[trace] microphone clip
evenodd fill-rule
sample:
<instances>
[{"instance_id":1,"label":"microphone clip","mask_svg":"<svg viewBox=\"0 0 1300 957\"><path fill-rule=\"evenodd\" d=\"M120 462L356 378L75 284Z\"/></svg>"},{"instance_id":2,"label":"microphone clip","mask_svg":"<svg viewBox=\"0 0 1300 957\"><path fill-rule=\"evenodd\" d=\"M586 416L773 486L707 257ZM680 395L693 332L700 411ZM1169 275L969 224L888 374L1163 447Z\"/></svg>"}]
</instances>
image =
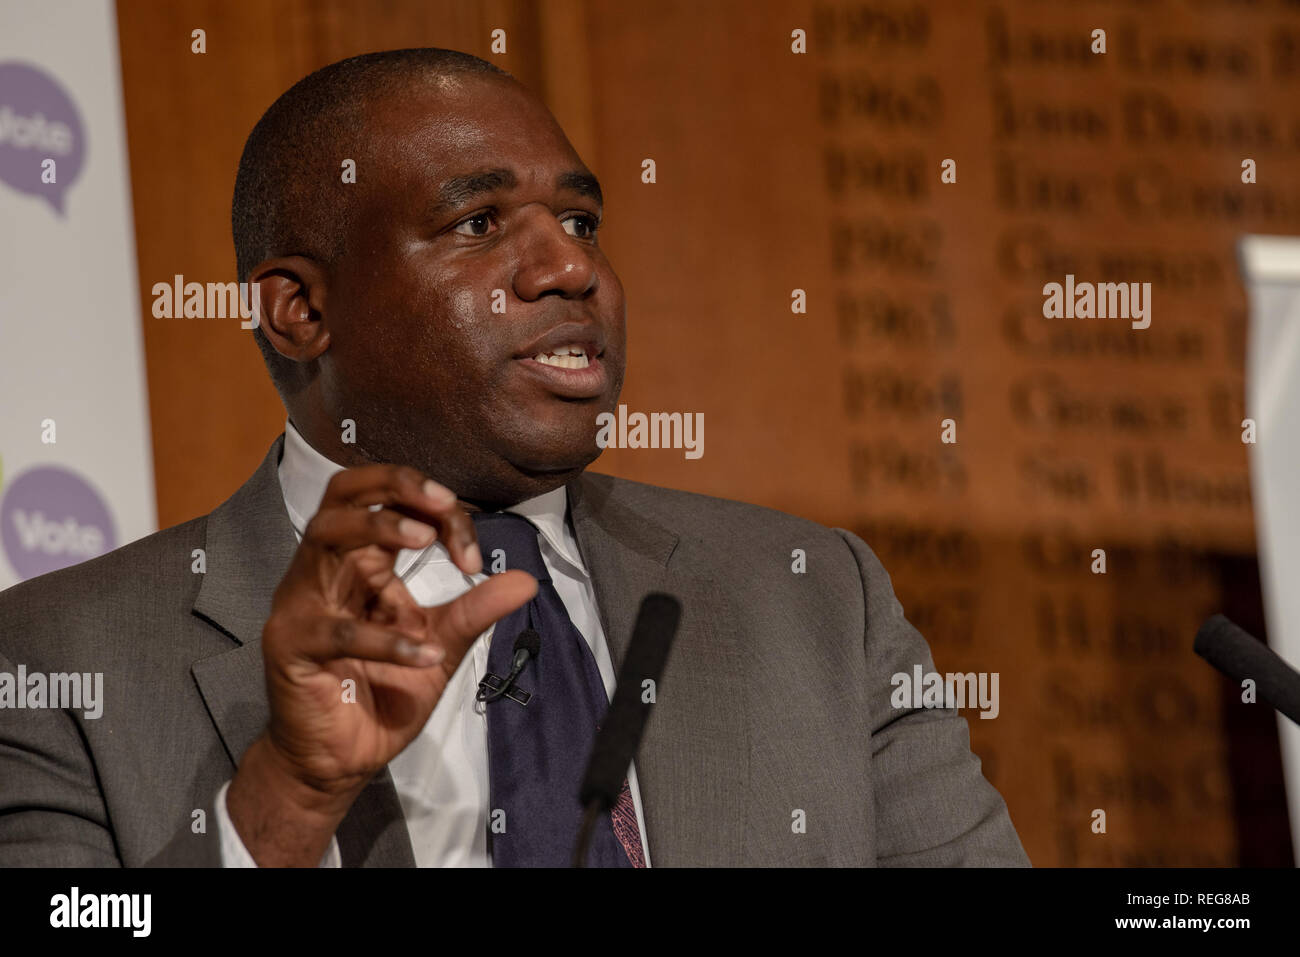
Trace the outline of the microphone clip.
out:
<instances>
[{"instance_id":1,"label":"microphone clip","mask_svg":"<svg viewBox=\"0 0 1300 957\"><path fill-rule=\"evenodd\" d=\"M522 706L527 706L532 694L514 686L513 682L489 672L485 674L484 678L479 682L476 700L480 702L489 702L501 697L509 698Z\"/></svg>"},{"instance_id":2,"label":"microphone clip","mask_svg":"<svg viewBox=\"0 0 1300 957\"><path fill-rule=\"evenodd\" d=\"M530 660L537 658L540 651L541 639L537 631L530 627L523 630L516 639L513 648L510 674L503 678L488 671L479 683L475 701L482 703L489 703L503 696L507 697L525 707L533 695L520 689L516 688L514 684Z\"/></svg>"}]
</instances>

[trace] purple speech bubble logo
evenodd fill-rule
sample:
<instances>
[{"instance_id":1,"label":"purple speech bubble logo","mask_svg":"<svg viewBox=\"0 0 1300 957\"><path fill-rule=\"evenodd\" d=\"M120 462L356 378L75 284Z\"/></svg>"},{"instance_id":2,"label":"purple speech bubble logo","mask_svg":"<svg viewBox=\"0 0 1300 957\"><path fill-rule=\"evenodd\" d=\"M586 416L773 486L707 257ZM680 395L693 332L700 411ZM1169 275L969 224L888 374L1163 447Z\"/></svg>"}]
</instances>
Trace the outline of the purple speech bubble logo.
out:
<instances>
[{"instance_id":1,"label":"purple speech bubble logo","mask_svg":"<svg viewBox=\"0 0 1300 957\"><path fill-rule=\"evenodd\" d=\"M8 485L0 502L0 540L10 564L21 579L29 579L103 554L116 546L116 532L110 513L99 493L80 476L62 467L45 466L30 469L20 474Z\"/></svg>"},{"instance_id":2,"label":"purple speech bubble logo","mask_svg":"<svg viewBox=\"0 0 1300 957\"><path fill-rule=\"evenodd\" d=\"M85 157L84 127L74 102L54 79L36 67L14 61L0 62L0 180L22 193L40 196L47 201L60 216L65 216L65 192L81 174ZM55 182L46 182L44 165L47 160L55 161Z\"/></svg>"}]
</instances>

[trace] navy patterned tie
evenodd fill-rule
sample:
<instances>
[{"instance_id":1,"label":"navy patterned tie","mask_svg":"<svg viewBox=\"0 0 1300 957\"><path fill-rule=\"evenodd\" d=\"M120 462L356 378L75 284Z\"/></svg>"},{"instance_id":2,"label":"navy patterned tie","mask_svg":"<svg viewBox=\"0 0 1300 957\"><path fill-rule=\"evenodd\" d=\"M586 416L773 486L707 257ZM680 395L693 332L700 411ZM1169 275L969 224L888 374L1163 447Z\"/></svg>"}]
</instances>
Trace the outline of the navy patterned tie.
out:
<instances>
[{"instance_id":1,"label":"navy patterned tie","mask_svg":"<svg viewBox=\"0 0 1300 957\"><path fill-rule=\"evenodd\" d=\"M488 674L502 680L510 674L516 637L532 627L541 637L540 651L514 682L512 693L487 702L490 789L489 842L493 866L568 867L583 815L577 795L598 727L608 708L608 699L591 649L568 615L541 556L537 528L523 516L508 512L473 512L486 570L499 567L502 553L505 568L524 570L539 581L538 595L527 604L497 622L490 644ZM627 785L612 815L602 814L590 842L589 867L644 867L639 832Z\"/></svg>"}]
</instances>

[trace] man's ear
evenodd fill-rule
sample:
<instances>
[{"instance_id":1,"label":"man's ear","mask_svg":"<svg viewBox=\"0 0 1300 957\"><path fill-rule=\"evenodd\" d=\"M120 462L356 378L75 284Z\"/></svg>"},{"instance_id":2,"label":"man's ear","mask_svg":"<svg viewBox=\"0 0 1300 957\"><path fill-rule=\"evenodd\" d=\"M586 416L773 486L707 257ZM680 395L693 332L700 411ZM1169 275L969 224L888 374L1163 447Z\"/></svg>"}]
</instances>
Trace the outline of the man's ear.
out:
<instances>
[{"instance_id":1,"label":"man's ear","mask_svg":"<svg viewBox=\"0 0 1300 957\"><path fill-rule=\"evenodd\" d=\"M304 256L288 256L269 259L260 264L250 273L249 281L257 284L260 307L259 324L264 335L281 355L299 362L310 362L325 352L329 345L329 334L322 321L327 291L327 272L318 261Z\"/></svg>"}]
</instances>

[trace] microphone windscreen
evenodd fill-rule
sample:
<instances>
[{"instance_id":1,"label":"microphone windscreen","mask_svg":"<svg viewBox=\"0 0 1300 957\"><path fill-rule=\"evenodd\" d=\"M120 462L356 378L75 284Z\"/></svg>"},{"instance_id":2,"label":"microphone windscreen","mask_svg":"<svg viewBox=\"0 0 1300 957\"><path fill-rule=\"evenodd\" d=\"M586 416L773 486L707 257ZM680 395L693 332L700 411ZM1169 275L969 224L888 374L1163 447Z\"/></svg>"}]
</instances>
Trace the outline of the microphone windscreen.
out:
<instances>
[{"instance_id":1,"label":"microphone windscreen","mask_svg":"<svg viewBox=\"0 0 1300 957\"><path fill-rule=\"evenodd\" d=\"M1258 697L1294 721L1300 724L1300 675L1262 642L1220 614L1209 617L1200 628L1194 642L1194 651L1222 672L1240 682L1246 679L1254 680Z\"/></svg>"},{"instance_id":2,"label":"microphone windscreen","mask_svg":"<svg viewBox=\"0 0 1300 957\"><path fill-rule=\"evenodd\" d=\"M512 653L516 654L521 650L527 650L531 658L537 659L541 645L540 633L529 627L520 633L513 646Z\"/></svg>"},{"instance_id":3,"label":"microphone windscreen","mask_svg":"<svg viewBox=\"0 0 1300 957\"><path fill-rule=\"evenodd\" d=\"M654 682L656 693L680 622L681 603L671 595L652 593L643 598L636 620L626 656L621 667L613 700L594 745L587 772L579 793L580 802L584 805L597 798L605 809L612 808L616 802L628 769L634 758L648 718L651 702L644 700L643 689L647 680Z\"/></svg>"}]
</instances>

